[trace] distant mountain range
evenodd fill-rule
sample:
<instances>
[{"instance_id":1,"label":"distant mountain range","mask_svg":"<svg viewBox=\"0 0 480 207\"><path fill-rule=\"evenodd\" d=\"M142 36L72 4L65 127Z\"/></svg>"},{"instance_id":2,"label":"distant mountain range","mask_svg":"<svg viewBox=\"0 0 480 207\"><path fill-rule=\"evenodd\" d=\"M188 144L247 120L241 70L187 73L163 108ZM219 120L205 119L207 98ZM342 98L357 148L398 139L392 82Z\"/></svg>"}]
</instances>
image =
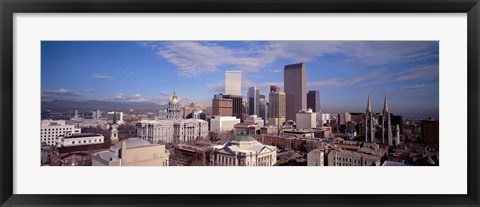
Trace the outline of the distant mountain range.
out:
<instances>
[{"instance_id":1,"label":"distant mountain range","mask_svg":"<svg viewBox=\"0 0 480 207\"><path fill-rule=\"evenodd\" d=\"M168 105L162 105L150 102L114 102L110 101L88 100L84 101L62 100L54 100L50 101L41 101L41 110L75 110L75 109L82 110L98 110L96 109L107 111L115 109L119 111L125 111L130 109L139 110L146 110L153 111L166 109Z\"/></svg>"}]
</instances>

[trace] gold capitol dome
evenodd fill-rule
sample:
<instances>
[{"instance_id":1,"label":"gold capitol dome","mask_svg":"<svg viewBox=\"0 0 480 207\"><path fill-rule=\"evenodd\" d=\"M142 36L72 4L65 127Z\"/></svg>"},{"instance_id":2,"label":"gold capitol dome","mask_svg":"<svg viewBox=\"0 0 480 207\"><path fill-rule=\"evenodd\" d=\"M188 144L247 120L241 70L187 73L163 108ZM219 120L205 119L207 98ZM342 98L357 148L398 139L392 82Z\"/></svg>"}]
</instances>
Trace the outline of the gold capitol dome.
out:
<instances>
[{"instance_id":1,"label":"gold capitol dome","mask_svg":"<svg viewBox=\"0 0 480 207\"><path fill-rule=\"evenodd\" d=\"M173 94L170 99L170 102L179 102L179 98L180 97L176 96L176 92L174 89Z\"/></svg>"}]
</instances>

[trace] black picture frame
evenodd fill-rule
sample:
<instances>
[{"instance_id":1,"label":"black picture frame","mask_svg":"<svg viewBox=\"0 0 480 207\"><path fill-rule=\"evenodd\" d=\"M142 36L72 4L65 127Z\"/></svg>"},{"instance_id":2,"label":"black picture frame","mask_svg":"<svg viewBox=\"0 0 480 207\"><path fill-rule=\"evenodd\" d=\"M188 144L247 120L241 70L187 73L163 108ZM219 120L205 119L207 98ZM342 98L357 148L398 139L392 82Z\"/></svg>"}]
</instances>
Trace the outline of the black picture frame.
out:
<instances>
[{"instance_id":1,"label":"black picture frame","mask_svg":"<svg viewBox=\"0 0 480 207\"><path fill-rule=\"evenodd\" d=\"M52 0L0 0L1 22L1 43L0 58L1 68L0 113L1 117L0 134L0 149L1 153L0 166L0 200L1 206L155 206L376 206L381 205L404 206L479 206L479 131L480 127L478 122L479 112L478 108L479 92L479 50L480 46L479 37L480 4L478 0L385 0L381 1L375 0L257 0L253 1L241 0L222 1L218 0L89 0L82 1ZM467 194L463 195L301 195L87 195L29 195L13 194L13 127L13 110L15 106L13 100L13 14L18 13L118 13L116 12L139 13L153 13L157 12L172 13L203 13L207 12L220 13L230 12L237 13L255 13L259 12L272 13L315 13L319 12L340 13L467 13L468 23L468 156L468 184Z\"/></svg>"}]
</instances>

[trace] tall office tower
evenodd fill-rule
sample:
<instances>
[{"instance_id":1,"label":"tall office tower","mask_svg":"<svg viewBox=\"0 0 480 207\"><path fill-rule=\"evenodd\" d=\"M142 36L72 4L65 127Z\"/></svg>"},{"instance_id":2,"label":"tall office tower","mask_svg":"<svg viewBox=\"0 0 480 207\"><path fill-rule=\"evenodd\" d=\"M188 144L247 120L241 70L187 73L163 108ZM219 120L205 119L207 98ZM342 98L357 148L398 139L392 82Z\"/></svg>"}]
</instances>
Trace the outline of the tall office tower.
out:
<instances>
[{"instance_id":1,"label":"tall office tower","mask_svg":"<svg viewBox=\"0 0 480 207\"><path fill-rule=\"evenodd\" d=\"M367 108L366 111L364 119L365 131L364 133L365 137L365 142L368 143L373 143L374 141L374 126L373 113L371 107L370 96L368 96Z\"/></svg>"},{"instance_id":2,"label":"tall office tower","mask_svg":"<svg viewBox=\"0 0 480 207\"><path fill-rule=\"evenodd\" d=\"M259 97L259 90L255 87L250 87L248 90L247 96L248 96L249 115L258 115L259 113L259 101L258 103Z\"/></svg>"},{"instance_id":3,"label":"tall office tower","mask_svg":"<svg viewBox=\"0 0 480 207\"><path fill-rule=\"evenodd\" d=\"M269 120L268 118L269 125L280 125L284 123L285 122L286 112L286 94L282 92L280 92L280 87L276 86L272 86L270 87L271 89L269 95L269 101L268 114Z\"/></svg>"},{"instance_id":4,"label":"tall office tower","mask_svg":"<svg viewBox=\"0 0 480 207\"><path fill-rule=\"evenodd\" d=\"M232 99L220 98L216 98L212 99L212 115L215 116L231 116L232 114L232 105L233 101Z\"/></svg>"},{"instance_id":5,"label":"tall office tower","mask_svg":"<svg viewBox=\"0 0 480 207\"><path fill-rule=\"evenodd\" d=\"M259 114L258 116L262 118L264 121L265 122L269 122L267 121L268 117L268 104L265 98L260 97L259 102Z\"/></svg>"},{"instance_id":6,"label":"tall office tower","mask_svg":"<svg viewBox=\"0 0 480 207\"><path fill-rule=\"evenodd\" d=\"M241 71L225 71L225 94L230 95L241 95Z\"/></svg>"},{"instance_id":7,"label":"tall office tower","mask_svg":"<svg viewBox=\"0 0 480 207\"><path fill-rule=\"evenodd\" d=\"M387 144L391 146L393 145L392 131L392 127L390 115L387 102L387 97L385 94L384 103L384 107L382 113L382 142L383 144ZM384 136L386 135L387 137Z\"/></svg>"},{"instance_id":8,"label":"tall office tower","mask_svg":"<svg viewBox=\"0 0 480 207\"><path fill-rule=\"evenodd\" d=\"M319 91L314 90L307 92L307 108L311 108L313 112L317 113L320 112L320 95Z\"/></svg>"},{"instance_id":9,"label":"tall office tower","mask_svg":"<svg viewBox=\"0 0 480 207\"><path fill-rule=\"evenodd\" d=\"M223 98L227 99L231 99L232 101L232 113L231 115L235 116L238 118L242 113L243 107L242 103L243 99L241 95L234 95L226 94L228 95L223 95Z\"/></svg>"},{"instance_id":10,"label":"tall office tower","mask_svg":"<svg viewBox=\"0 0 480 207\"><path fill-rule=\"evenodd\" d=\"M284 85L286 96L286 120L296 120L296 113L301 110L307 108L306 87L306 69L303 63L299 63L295 64L287 65L284 68Z\"/></svg>"}]
</instances>

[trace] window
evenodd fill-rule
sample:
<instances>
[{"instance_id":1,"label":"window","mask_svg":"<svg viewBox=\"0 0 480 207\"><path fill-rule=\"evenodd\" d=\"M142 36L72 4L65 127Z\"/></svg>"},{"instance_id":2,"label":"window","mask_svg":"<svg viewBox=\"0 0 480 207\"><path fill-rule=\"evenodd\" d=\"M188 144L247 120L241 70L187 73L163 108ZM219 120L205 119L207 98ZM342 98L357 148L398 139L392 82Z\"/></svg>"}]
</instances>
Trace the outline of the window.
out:
<instances>
[{"instance_id":1,"label":"window","mask_svg":"<svg viewBox=\"0 0 480 207\"><path fill-rule=\"evenodd\" d=\"M75 141L72 141L72 144L75 144Z\"/></svg>"}]
</instances>

